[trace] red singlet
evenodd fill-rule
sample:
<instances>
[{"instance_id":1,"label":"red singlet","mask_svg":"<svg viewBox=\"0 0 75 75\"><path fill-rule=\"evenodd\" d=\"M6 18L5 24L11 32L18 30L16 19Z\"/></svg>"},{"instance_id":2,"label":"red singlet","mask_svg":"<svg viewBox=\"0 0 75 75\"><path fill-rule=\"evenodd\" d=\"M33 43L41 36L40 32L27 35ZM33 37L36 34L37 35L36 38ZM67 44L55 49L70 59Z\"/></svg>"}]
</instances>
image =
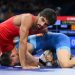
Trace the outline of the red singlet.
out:
<instances>
[{"instance_id":1,"label":"red singlet","mask_svg":"<svg viewBox=\"0 0 75 75\"><path fill-rule=\"evenodd\" d=\"M13 39L14 37L19 36L19 28L16 27L13 23L13 21L14 17L13 17L9 18L9 19L5 21L0 24L0 48L3 53L7 51L8 51L12 50L14 46Z\"/></svg>"}]
</instances>

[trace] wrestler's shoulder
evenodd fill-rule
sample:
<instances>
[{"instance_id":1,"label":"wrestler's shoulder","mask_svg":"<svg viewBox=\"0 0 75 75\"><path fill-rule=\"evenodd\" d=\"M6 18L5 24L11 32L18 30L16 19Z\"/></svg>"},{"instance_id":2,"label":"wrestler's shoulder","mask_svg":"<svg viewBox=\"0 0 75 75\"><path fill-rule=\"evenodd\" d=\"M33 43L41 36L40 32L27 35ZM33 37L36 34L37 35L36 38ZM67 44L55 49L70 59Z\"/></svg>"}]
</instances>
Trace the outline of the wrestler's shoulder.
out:
<instances>
[{"instance_id":1,"label":"wrestler's shoulder","mask_svg":"<svg viewBox=\"0 0 75 75\"><path fill-rule=\"evenodd\" d=\"M29 13L25 13L20 15L23 17L30 17L35 16Z\"/></svg>"},{"instance_id":2,"label":"wrestler's shoulder","mask_svg":"<svg viewBox=\"0 0 75 75\"><path fill-rule=\"evenodd\" d=\"M24 13L22 14L14 15L15 19L17 17L21 17L19 18L24 17L30 17L35 16L29 13Z\"/></svg>"}]
</instances>

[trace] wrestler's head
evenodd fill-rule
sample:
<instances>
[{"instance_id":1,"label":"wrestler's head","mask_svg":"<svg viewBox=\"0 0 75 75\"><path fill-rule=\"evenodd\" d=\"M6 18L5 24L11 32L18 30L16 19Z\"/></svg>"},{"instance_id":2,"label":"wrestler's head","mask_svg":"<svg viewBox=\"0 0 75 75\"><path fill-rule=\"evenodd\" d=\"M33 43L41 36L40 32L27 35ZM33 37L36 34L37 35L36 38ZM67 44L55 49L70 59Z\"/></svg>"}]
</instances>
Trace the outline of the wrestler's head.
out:
<instances>
[{"instance_id":1,"label":"wrestler's head","mask_svg":"<svg viewBox=\"0 0 75 75\"><path fill-rule=\"evenodd\" d=\"M42 29L43 29L49 26L49 25L53 25L56 21L57 15L56 13L53 9L47 8L45 9L38 14L36 24L37 28Z\"/></svg>"},{"instance_id":2,"label":"wrestler's head","mask_svg":"<svg viewBox=\"0 0 75 75\"><path fill-rule=\"evenodd\" d=\"M1 55L0 62L1 65L4 66L14 66L19 64L19 58L17 57L19 57L17 52L12 50L13 51L9 51Z\"/></svg>"}]
</instances>

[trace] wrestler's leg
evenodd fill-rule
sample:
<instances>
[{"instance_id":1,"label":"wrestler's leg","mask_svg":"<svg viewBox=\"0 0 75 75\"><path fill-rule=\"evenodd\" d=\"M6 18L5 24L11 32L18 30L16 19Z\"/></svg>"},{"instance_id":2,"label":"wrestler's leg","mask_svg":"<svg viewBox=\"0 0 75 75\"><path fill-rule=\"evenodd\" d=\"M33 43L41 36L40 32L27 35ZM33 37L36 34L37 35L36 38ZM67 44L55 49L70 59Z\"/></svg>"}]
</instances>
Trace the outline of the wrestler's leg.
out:
<instances>
[{"instance_id":1,"label":"wrestler's leg","mask_svg":"<svg viewBox=\"0 0 75 75\"><path fill-rule=\"evenodd\" d=\"M66 36L66 35L62 35L60 36L60 41L59 44L57 46L56 52L57 52L57 58L58 58L58 60L61 67L63 67L63 68L69 68L75 66L75 58L71 58L71 51L70 51L70 40L69 37ZM70 59L71 58L71 59Z\"/></svg>"}]
</instances>

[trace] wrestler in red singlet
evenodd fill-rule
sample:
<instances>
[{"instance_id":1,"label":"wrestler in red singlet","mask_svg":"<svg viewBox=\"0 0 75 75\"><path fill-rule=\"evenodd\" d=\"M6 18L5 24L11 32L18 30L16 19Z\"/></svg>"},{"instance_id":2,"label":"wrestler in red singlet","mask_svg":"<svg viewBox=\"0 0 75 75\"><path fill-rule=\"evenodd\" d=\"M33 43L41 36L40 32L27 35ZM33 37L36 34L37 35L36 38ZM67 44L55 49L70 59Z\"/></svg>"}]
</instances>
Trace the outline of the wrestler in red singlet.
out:
<instances>
[{"instance_id":1,"label":"wrestler in red singlet","mask_svg":"<svg viewBox=\"0 0 75 75\"><path fill-rule=\"evenodd\" d=\"M9 18L9 19L5 21L0 24L0 49L2 52L3 53L7 51L8 51L12 50L14 46L13 39L17 36L19 36L19 28L15 25L14 25L13 21L14 17L13 17ZM35 16L32 15L32 20L34 21L35 20ZM30 34L32 34L33 30L32 33L30 30Z\"/></svg>"}]
</instances>

